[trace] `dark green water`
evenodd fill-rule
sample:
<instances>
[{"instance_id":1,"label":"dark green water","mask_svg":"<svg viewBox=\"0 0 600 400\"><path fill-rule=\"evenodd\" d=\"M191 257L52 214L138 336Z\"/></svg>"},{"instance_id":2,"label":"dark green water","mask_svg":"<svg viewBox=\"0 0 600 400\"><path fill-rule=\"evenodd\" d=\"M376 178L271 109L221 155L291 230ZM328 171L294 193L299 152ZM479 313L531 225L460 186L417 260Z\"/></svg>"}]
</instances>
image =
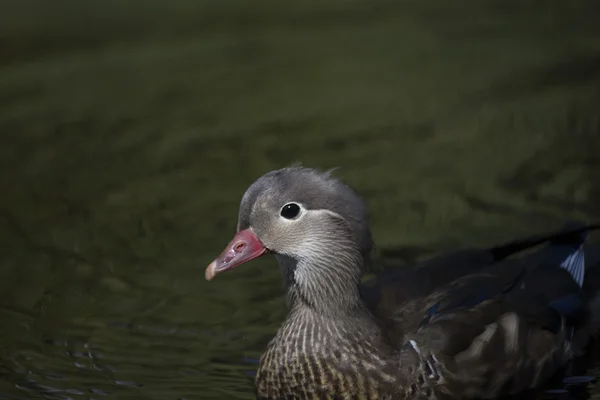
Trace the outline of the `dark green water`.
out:
<instances>
[{"instance_id":1,"label":"dark green water","mask_svg":"<svg viewBox=\"0 0 600 400\"><path fill-rule=\"evenodd\" d=\"M408 257L455 246L482 245L558 227L568 218L600 220L600 8L598 1L465 1L452 5L437 1L312 1L298 2L188 1L158 2L5 0L0 6L0 399L249 399L257 358L285 315L279 273L273 260L266 258L206 283L203 269L229 240L235 228L238 203L246 187L262 173L296 161L322 168L340 166L339 174L364 195L372 208L374 237L381 248L395 248ZM587 388L594 398L600 395L593 383Z\"/></svg>"}]
</instances>

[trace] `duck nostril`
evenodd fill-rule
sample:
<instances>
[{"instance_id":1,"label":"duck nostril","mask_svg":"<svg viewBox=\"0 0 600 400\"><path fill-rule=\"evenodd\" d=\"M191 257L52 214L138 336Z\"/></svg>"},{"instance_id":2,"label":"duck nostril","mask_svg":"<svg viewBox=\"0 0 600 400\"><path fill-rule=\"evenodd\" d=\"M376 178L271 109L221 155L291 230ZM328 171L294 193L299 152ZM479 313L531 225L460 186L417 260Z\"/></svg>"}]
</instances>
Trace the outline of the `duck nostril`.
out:
<instances>
[{"instance_id":1,"label":"duck nostril","mask_svg":"<svg viewBox=\"0 0 600 400\"><path fill-rule=\"evenodd\" d=\"M246 246L246 243L244 242L237 242L239 243L235 244L234 249L235 252L239 252L243 251Z\"/></svg>"}]
</instances>

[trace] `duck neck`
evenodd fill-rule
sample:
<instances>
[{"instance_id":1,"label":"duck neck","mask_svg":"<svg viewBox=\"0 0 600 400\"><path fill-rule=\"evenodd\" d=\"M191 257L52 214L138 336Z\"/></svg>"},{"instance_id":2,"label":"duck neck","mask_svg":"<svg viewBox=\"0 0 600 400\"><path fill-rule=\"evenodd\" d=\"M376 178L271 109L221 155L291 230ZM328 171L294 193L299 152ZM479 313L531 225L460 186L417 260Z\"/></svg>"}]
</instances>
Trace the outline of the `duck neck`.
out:
<instances>
[{"instance_id":1,"label":"duck neck","mask_svg":"<svg viewBox=\"0 0 600 400\"><path fill-rule=\"evenodd\" d=\"M358 288L363 259L359 254L349 259L316 263L309 260L297 260L284 256L277 256L287 284L290 310L286 319L262 356L256 378L257 392L264 398L295 398L299 389L306 390L305 397L319 393L323 393L324 398L337 398L339 392L324 393L323 383L330 379L349 388L365 377L359 372L358 363L364 363L375 372L369 379L372 385L377 386L380 382L392 379L394 375L388 372L388 358L381 356L392 352L375 320L361 299ZM287 382L300 382L301 386L291 385ZM397 365L392 364L393 374L397 372ZM306 376L297 371L311 371ZM329 389L340 390L336 384ZM319 366L315 371L312 366Z\"/></svg>"},{"instance_id":2,"label":"duck neck","mask_svg":"<svg viewBox=\"0 0 600 400\"><path fill-rule=\"evenodd\" d=\"M329 256L321 254L317 257L297 260L283 255L277 257L284 276L288 293L288 300L291 310L304 309L308 308L317 313L327 317L345 316L359 312L364 308L359 292L359 284L364 262L364 258L359 251L345 250L340 249Z\"/></svg>"}]
</instances>

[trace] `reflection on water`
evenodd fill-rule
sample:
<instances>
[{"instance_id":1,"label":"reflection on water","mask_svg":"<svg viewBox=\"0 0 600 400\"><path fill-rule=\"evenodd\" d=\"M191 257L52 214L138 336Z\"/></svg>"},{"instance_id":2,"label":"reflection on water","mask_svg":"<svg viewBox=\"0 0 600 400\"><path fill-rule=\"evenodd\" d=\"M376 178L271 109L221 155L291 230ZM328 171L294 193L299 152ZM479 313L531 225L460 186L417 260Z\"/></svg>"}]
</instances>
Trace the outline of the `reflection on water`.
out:
<instances>
[{"instance_id":1,"label":"reflection on water","mask_svg":"<svg viewBox=\"0 0 600 400\"><path fill-rule=\"evenodd\" d=\"M372 209L375 240L399 265L435 251L468 244L482 245L561 226L565 218L600 220L599 114L600 92L600 31L597 1L548 2L541 11L534 2L467 1L459 8L432 1L331 1L291 3L238 1L102 2L63 0L52 2L10 0L0 16L0 214L0 398L253 399L252 380L259 355L285 315L281 280L273 259L260 260L206 284L202 270L231 237L242 191L260 174L295 161L322 168L341 166L340 174L366 197ZM600 396L594 382L566 385L571 397ZM600 375L593 365L567 374L582 377ZM550 384L555 396L564 398L565 383Z\"/></svg>"}]
</instances>

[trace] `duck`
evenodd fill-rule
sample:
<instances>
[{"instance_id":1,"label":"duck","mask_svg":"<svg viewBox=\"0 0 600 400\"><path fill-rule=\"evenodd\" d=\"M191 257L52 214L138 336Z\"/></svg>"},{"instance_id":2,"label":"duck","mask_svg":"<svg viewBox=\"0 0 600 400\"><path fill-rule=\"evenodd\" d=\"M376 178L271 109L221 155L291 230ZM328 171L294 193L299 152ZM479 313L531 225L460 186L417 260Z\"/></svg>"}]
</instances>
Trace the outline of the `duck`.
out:
<instances>
[{"instance_id":1,"label":"duck","mask_svg":"<svg viewBox=\"0 0 600 400\"><path fill-rule=\"evenodd\" d=\"M558 231L516 240L488 248L461 249L434 257L411 266L383 271L374 281L363 282L364 273L372 269L374 245L369 223L369 212L365 200L331 171L293 165L266 173L251 184L241 199L236 233L224 250L206 268L205 277L209 282L217 275L231 270L267 254L274 256L282 273L287 299L287 316L261 357L255 379L256 399L337 399L490 399L538 388L585 349L598 333L600 312L599 285L585 285L586 273L585 243L591 231L600 225L570 222Z\"/></svg>"}]
</instances>

